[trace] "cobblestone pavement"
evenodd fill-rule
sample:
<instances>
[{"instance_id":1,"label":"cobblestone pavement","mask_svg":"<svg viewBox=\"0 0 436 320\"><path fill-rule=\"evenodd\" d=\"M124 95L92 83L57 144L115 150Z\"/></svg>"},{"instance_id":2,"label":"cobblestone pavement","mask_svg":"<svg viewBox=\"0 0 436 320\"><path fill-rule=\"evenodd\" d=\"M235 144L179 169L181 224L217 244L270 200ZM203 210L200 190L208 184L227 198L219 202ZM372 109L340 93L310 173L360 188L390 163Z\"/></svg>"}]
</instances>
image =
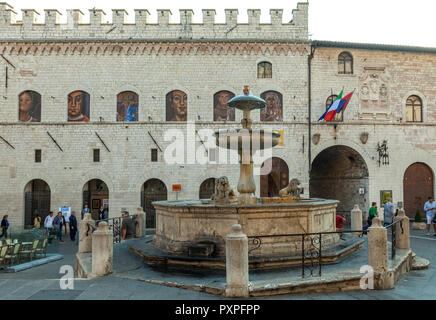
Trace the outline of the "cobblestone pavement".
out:
<instances>
[{"instance_id":1,"label":"cobblestone pavement","mask_svg":"<svg viewBox=\"0 0 436 320\"><path fill-rule=\"evenodd\" d=\"M90 280L74 280L74 290L61 290L60 279L64 274L60 272L61 266L68 265L74 268L77 245L66 239L66 243L59 244L57 251L64 255L64 259L17 273L0 273L0 300L7 300L45 299L52 300L86 300L90 299L107 300L113 299L120 300L140 300L144 299L157 300L195 300L224 299L217 296L205 293L147 283L133 279L129 279L128 274L155 272L144 266L142 260L126 250L127 242L117 246L115 252L114 267L115 273L109 276ZM436 236L426 236L424 231L411 231L411 245L413 250L418 256L431 260L429 270L413 271L402 277L393 290L383 291L360 291L320 294L290 295L271 297L260 299L337 300L351 299L356 300L400 299L415 299L419 300L434 299L434 288L436 284ZM216 276L206 275L192 275L172 273L166 273L162 271L160 276L172 281L183 278L190 277L199 281L222 281L223 275Z\"/></svg>"}]
</instances>

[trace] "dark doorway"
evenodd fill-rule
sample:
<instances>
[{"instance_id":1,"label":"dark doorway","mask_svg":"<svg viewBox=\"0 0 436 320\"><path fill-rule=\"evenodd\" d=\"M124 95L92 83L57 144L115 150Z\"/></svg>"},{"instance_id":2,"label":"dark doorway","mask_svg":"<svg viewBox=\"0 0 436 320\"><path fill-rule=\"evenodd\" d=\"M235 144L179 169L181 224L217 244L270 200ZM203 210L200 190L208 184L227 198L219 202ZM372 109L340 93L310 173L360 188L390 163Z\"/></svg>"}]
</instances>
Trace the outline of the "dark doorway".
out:
<instances>
[{"instance_id":1,"label":"dark doorway","mask_svg":"<svg viewBox=\"0 0 436 320\"><path fill-rule=\"evenodd\" d=\"M209 178L202 182L199 192L199 198L202 199L210 199L215 190L215 178Z\"/></svg>"},{"instance_id":2,"label":"dark doorway","mask_svg":"<svg viewBox=\"0 0 436 320\"><path fill-rule=\"evenodd\" d=\"M326 199L339 200L340 202L337 208L337 213L347 218L356 203L366 216L369 209L369 177L368 168L363 158L358 152L351 148L346 146L334 146L324 150L313 160L309 186L311 198L321 198ZM362 189L363 194L359 193Z\"/></svg>"},{"instance_id":3,"label":"dark doorway","mask_svg":"<svg viewBox=\"0 0 436 320\"><path fill-rule=\"evenodd\" d=\"M34 223L34 219L37 213L41 218L41 225L50 211L50 207L51 193L49 185L45 181L38 179L36 179L29 182L26 186L24 191L25 205L25 227L32 227Z\"/></svg>"},{"instance_id":4,"label":"dark doorway","mask_svg":"<svg viewBox=\"0 0 436 320\"><path fill-rule=\"evenodd\" d=\"M423 163L415 163L408 167L404 175L403 184L403 192L404 208L406 215L410 218L414 218L418 210L419 210L423 219L425 219L425 214L423 210L425 202L429 196L434 196L434 180L433 173L430 167Z\"/></svg>"},{"instance_id":5,"label":"dark doorway","mask_svg":"<svg viewBox=\"0 0 436 320\"><path fill-rule=\"evenodd\" d=\"M110 210L109 205L109 190L105 182L99 179L94 179L89 181L84 185L83 190L83 195L82 208L86 203L90 209L92 219L97 220L99 219L99 211L100 205ZM110 213L109 211L108 215L109 217Z\"/></svg>"},{"instance_id":6,"label":"dark doorway","mask_svg":"<svg viewBox=\"0 0 436 320\"><path fill-rule=\"evenodd\" d=\"M156 228L156 215L154 205L153 207L152 202L157 201L162 201L167 200L168 195L167 194L167 189L165 185L161 180L157 179L151 179L144 183L142 188L141 195L141 203L145 213L146 213L146 228Z\"/></svg>"},{"instance_id":7,"label":"dark doorway","mask_svg":"<svg viewBox=\"0 0 436 320\"><path fill-rule=\"evenodd\" d=\"M285 161L279 158L274 157L267 160L263 163L261 168L260 187L260 193L261 197L279 197L279 191L287 186L289 182L289 169ZM271 169L269 172L269 167Z\"/></svg>"}]
</instances>

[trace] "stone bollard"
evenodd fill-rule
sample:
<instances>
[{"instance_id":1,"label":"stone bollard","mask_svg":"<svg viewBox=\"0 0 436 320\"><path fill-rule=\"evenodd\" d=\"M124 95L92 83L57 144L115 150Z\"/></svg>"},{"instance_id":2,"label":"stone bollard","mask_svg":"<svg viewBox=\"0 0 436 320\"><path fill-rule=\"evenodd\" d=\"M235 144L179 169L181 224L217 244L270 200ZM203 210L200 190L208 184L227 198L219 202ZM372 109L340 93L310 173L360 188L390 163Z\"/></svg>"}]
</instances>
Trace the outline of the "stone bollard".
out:
<instances>
[{"instance_id":1,"label":"stone bollard","mask_svg":"<svg viewBox=\"0 0 436 320\"><path fill-rule=\"evenodd\" d=\"M232 226L232 232L226 238L226 286L225 297L238 297L240 298L249 296L249 291L248 287L249 275L248 252L248 239L246 235L242 233L241 225L237 224Z\"/></svg>"},{"instance_id":2,"label":"stone bollard","mask_svg":"<svg viewBox=\"0 0 436 320\"><path fill-rule=\"evenodd\" d=\"M396 229L396 247L399 249L410 249L410 234L409 223L410 225L409 219L405 214L405 210L399 210L398 215L399 216L394 217L394 222L399 221L397 220L402 220L402 224L398 223L395 225Z\"/></svg>"},{"instance_id":3,"label":"stone bollard","mask_svg":"<svg viewBox=\"0 0 436 320\"><path fill-rule=\"evenodd\" d=\"M137 238L141 238L145 236L145 227L146 215L142 208L138 207L140 208L137 208L136 219L136 230L135 237Z\"/></svg>"},{"instance_id":4,"label":"stone bollard","mask_svg":"<svg viewBox=\"0 0 436 320\"><path fill-rule=\"evenodd\" d=\"M351 230L363 230L363 224L362 211L360 210L358 205L356 204L351 212Z\"/></svg>"},{"instance_id":5,"label":"stone bollard","mask_svg":"<svg viewBox=\"0 0 436 320\"><path fill-rule=\"evenodd\" d=\"M89 212L84 215L84 219L79 222L79 227L78 225L79 233L79 246L78 253L88 253L92 251L92 229L88 224L94 225L94 220L92 220L91 215Z\"/></svg>"},{"instance_id":6,"label":"stone bollard","mask_svg":"<svg viewBox=\"0 0 436 320\"><path fill-rule=\"evenodd\" d=\"M103 276L112 273L113 267L113 231L109 229L109 225L104 221L100 222L97 230L93 232L92 237L92 274L95 276Z\"/></svg>"},{"instance_id":7,"label":"stone bollard","mask_svg":"<svg viewBox=\"0 0 436 320\"><path fill-rule=\"evenodd\" d=\"M383 227L382 219L375 217L372 221L372 226L368 230L368 263L373 269L375 278L374 283L375 289L389 289L393 288L394 284L393 274L388 271L389 265L388 254L388 250L387 229Z\"/></svg>"}]
</instances>

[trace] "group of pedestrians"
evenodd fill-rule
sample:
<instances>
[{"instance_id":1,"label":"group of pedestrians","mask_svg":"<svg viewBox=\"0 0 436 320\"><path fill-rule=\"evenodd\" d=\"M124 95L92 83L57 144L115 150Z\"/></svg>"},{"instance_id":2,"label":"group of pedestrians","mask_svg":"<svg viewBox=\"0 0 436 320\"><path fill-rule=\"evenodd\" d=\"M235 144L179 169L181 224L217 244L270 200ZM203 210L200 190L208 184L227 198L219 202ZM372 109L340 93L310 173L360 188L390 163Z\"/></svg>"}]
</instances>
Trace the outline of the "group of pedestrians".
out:
<instances>
[{"instance_id":1,"label":"group of pedestrians","mask_svg":"<svg viewBox=\"0 0 436 320\"><path fill-rule=\"evenodd\" d=\"M77 220L75 211L72 211L70 216L66 219L60 210L55 217L52 210L49 214L45 219L44 223L44 227L47 231L48 236L53 234L57 236L60 242L64 242L62 238L63 233L63 229L65 229L65 236L67 233L67 229L69 229L69 233L71 241L75 241L77 230Z\"/></svg>"},{"instance_id":2,"label":"group of pedestrians","mask_svg":"<svg viewBox=\"0 0 436 320\"><path fill-rule=\"evenodd\" d=\"M385 203L383 207L384 225L385 227L391 225L393 222L394 218L397 214L392 201L392 198L389 198L387 202ZM376 202L372 202L371 208L369 210L367 223L367 227L369 227L372 225L372 221L374 218L379 216L378 213L377 203Z\"/></svg>"}]
</instances>

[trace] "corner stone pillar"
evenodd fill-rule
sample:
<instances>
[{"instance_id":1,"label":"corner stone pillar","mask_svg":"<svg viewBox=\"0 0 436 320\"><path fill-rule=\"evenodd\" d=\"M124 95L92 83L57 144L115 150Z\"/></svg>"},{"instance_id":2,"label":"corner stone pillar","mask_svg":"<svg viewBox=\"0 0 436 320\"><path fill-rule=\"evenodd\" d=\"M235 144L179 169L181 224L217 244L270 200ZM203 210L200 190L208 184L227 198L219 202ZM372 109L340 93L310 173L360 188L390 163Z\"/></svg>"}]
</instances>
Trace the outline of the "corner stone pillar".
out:
<instances>
[{"instance_id":1,"label":"corner stone pillar","mask_svg":"<svg viewBox=\"0 0 436 320\"><path fill-rule=\"evenodd\" d=\"M78 253L88 253L92 251L92 230L90 226L87 225L89 224L94 225L94 221L91 217L91 213L88 213L84 215L84 219L79 222L79 227L78 225L79 233L79 246ZM89 227L89 232L88 230Z\"/></svg>"},{"instance_id":2,"label":"corner stone pillar","mask_svg":"<svg viewBox=\"0 0 436 320\"><path fill-rule=\"evenodd\" d=\"M248 285L249 277L248 250L248 239L246 235L242 233L241 225L237 224L232 226L232 232L226 238L226 286L225 297L248 297L249 295Z\"/></svg>"},{"instance_id":3,"label":"corner stone pillar","mask_svg":"<svg viewBox=\"0 0 436 320\"><path fill-rule=\"evenodd\" d=\"M108 224L104 221L99 223L98 229L92 233L92 274L96 276L103 276L112 273L113 267L113 232L109 228Z\"/></svg>"},{"instance_id":4,"label":"corner stone pillar","mask_svg":"<svg viewBox=\"0 0 436 320\"><path fill-rule=\"evenodd\" d=\"M375 217L372 221L372 226L368 230L368 263L373 269L375 278L374 281L374 288L379 290L390 289L394 287L394 280L393 273L388 272L389 265L388 252L387 229L382 226L382 221L379 217Z\"/></svg>"},{"instance_id":5,"label":"corner stone pillar","mask_svg":"<svg viewBox=\"0 0 436 320\"><path fill-rule=\"evenodd\" d=\"M136 225L136 235L135 233L136 238L141 238L145 236L145 225L146 215L142 208L138 207L140 208L137 208L136 219L137 224Z\"/></svg>"},{"instance_id":6,"label":"corner stone pillar","mask_svg":"<svg viewBox=\"0 0 436 320\"><path fill-rule=\"evenodd\" d=\"M399 221L397 220L402 220L402 222L395 225L396 229L396 247L399 249L410 249L410 231L409 224L410 226L409 218L405 215L405 211L403 210L399 210L398 215L399 216L394 217L394 222Z\"/></svg>"},{"instance_id":7,"label":"corner stone pillar","mask_svg":"<svg viewBox=\"0 0 436 320\"><path fill-rule=\"evenodd\" d=\"M363 230L363 224L362 211L360 210L358 205L356 204L351 212L351 230Z\"/></svg>"}]
</instances>

